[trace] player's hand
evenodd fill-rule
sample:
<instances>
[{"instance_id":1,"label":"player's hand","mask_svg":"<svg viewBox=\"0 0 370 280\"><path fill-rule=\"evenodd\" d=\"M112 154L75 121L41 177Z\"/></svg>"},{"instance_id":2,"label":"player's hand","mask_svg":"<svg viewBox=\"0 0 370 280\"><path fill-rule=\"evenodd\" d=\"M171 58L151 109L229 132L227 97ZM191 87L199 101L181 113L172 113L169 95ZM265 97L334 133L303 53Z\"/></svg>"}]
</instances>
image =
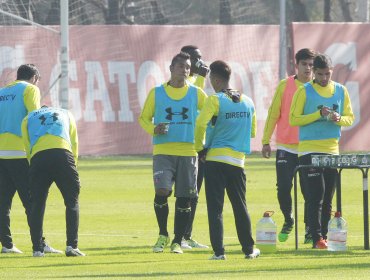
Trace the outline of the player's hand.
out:
<instances>
[{"instance_id":1,"label":"player's hand","mask_svg":"<svg viewBox=\"0 0 370 280\"><path fill-rule=\"evenodd\" d=\"M268 144L264 144L262 148L262 156L265 158L270 158L271 154L271 146Z\"/></svg>"},{"instance_id":2,"label":"player's hand","mask_svg":"<svg viewBox=\"0 0 370 280\"><path fill-rule=\"evenodd\" d=\"M320 110L320 114L322 117L326 117L332 112L332 108L331 110L330 108L326 106L322 106Z\"/></svg>"},{"instance_id":3,"label":"player's hand","mask_svg":"<svg viewBox=\"0 0 370 280\"><path fill-rule=\"evenodd\" d=\"M154 134L159 135L167 134L168 132L168 124L164 123L159 123L154 129Z\"/></svg>"},{"instance_id":4,"label":"player's hand","mask_svg":"<svg viewBox=\"0 0 370 280\"><path fill-rule=\"evenodd\" d=\"M339 122L341 118L341 115L337 112L333 111L330 115L330 120L334 122Z\"/></svg>"},{"instance_id":5,"label":"player's hand","mask_svg":"<svg viewBox=\"0 0 370 280\"><path fill-rule=\"evenodd\" d=\"M204 149L198 152L198 157L200 161L205 162L206 158L206 153L207 155L208 150L209 149L205 148Z\"/></svg>"},{"instance_id":6,"label":"player's hand","mask_svg":"<svg viewBox=\"0 0 370 280\"><path fill-rule=\"evenodd\" d=\"M206 76L209 71L209 67L205 64L203 60L199 59L195 64L196 72L197 74L202 76L205 77L206 77Z\"/></svg>"}]
</instances>

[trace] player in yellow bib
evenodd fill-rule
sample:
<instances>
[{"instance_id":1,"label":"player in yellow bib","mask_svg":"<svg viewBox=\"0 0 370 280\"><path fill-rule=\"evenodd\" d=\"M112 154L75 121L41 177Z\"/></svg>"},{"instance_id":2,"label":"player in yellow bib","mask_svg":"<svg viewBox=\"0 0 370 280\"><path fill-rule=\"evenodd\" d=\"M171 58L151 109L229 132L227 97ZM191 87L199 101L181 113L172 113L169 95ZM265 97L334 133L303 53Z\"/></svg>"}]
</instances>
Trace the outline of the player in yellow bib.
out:
<instances>
[{"instance_id":1,"label":"player in yellow bib","mask_svg":"<svg viewBox=\"0 0 370 280\"><path fill-rule=\"evenodd\" d=\"M202 108L207 96L203 90L190 84L186 81L190 72L191 63L189 54L182 52L173 57L170 67L171 77L169 81L151 90L148 95L139 119L139 123L146 132L153 136L153 178L155 189L154 207L159 229L159 237L152 251L156 253L162 252L170 240L167 228L167 222L169 211L168 198L172 193L173 184L175 186L174 194L176 198L175 221L174 230L175 236L171 245L171 253L183 253L181 243L191 212L190 200L198 196L196 183L197 175L197 155L194 145L194 131L197 112Z\"/></svg>"},{"instance_id":2,"label":"player in yellow bib","mask_svg":"<svg viewBox=\"0 0 370 280\"><path fill-rule=\"evenodd\" d=\"M292 200L291 193L294 170L298 164L298 127L294 127L289 124L289 115L290 107L293 96L297 89L305 83L312 80L312 71L313 61L315 54L313 50L305 48L298 51L295 55L297 74L281 80L277 88L268 112L262 140L262 154L264 158L269 158L271 154L271 148L270 143L272 134L276 129L276 158L277 196L280 208L284 216L284 224L278 236L279 242L285 242L288 238L294 226L294 221L292 213ZM307 226L306 228L305 243L309 243L312 241Z\"/></svg>"},{"instance_id":3,"label":"player in yellow bib","mask_svg":"<svg viewBox=\"0 0 370 280\"><path fill-rule=\"evenodd\" d=\"M330 58L326 55L322 54L318 54L315 58L313 64L314 80L299 88L292 101L289 118L290 125L299 126L299 143L298 148L300 165L311 165L311 155L323 154L334 155L339 154L339 140L341 136L341 126L349 126L353 124L354 118L348 91L344 86L331 80L333 70L333 66ZM334 195L337 175L337 170L329 168L312 168L300 170L301 186L302 184L305 194L305 200L307 204L307 221L312 238L313 248L320 249L327 249L327 241L328 223L330 218L332 207L332 199Z\"/></svg>"}]
</instances>

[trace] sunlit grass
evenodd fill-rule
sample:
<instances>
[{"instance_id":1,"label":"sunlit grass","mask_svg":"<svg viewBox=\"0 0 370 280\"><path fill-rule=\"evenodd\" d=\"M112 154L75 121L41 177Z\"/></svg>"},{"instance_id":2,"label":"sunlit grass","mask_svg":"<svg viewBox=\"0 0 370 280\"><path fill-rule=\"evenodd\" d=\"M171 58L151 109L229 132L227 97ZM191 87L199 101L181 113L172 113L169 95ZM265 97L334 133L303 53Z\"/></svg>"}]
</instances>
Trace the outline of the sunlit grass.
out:
<instances>
[{"instance_id":1,"label":"sunlit grass","mask_svg":"<svg viewBox=\"0 0 370 280\"><path fill-rule=\"evenodd\" d=\"M342 176L342 201L343 215L349 224L348 241L349 250L345 252L332 252L313 250L310 245L303 245L303 199L299 193L299 251L294 249L294 236L290 237L286 243L279 243L277 252L273 254L264 254L257 260L245 260L237 240L233 216L229 201L225 200L224 218L227 261L209 261L208 257L212 255L211 249L189 250L182 255L170 254L167 248L163 254L153 254L151 248L156 240L158 231L153 208L152 160L148 157L138 157L83 158L78 162L82 186L80 201L80 225L79 248L89 256L82 258L68 258L63 255L48 255L44 258L33 258L30 239L23 209L18 198L14 199L12 214L12 228L14 243L25 253L21 255L0 255L0 279L7 279L125 279L282 279L370 279L370 253L363 249L363 218L361 173L356 170L344 170ZM277 202L276 193L274 159L262 159L258 154L248 158L246 166L247 178L247 205L251 216L254 235L256 223L266 209L275 211L273 218L280 228L283 221ZM53 184L48 199L44 227L44 234L52 246L62 250L65 248L65 236L64 205L58 189ZM193 234L195 239L209 245L209 239L204 190L202 189L195 221ZM169 233L173 232L174 197L169 199L170 210Z\"/></svg>"}]
</instances>

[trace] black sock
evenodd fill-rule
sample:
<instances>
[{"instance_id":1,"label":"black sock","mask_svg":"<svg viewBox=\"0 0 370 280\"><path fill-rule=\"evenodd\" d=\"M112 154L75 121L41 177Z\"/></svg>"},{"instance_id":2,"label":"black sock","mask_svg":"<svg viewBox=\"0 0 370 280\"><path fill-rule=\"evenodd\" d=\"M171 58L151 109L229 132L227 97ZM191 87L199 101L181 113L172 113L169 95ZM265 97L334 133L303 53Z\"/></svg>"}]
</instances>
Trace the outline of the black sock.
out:
<instances>
[{"instance_id":1,"label":"black sock","mask_svg":"<svg viewBox=\"0 0 370 280\"><path fill-rule=\"evenodd\" d=\"M192 230L195 214L198 202L198 198L196 197L197 198L192 198L190 202L191 206L191 212L189 216L189 220L185 230L184 239L187 240L191 239L192 234Z\"/></svg>"},{"instance_id":2,"label":"black sock","mask_svg":"<svg viewBox=\"0 0 370 280\"><path fill-rule=\"evenodd\" d=\"M174 229L175 237L172 243L176 243L181 244L181 241L184 235L186 227L188 223L189 219L191 213L190 200L189 198L177 198L176 200L175 221Z\"/></svg>"},{"instance_id":3,"label":"black sock","mask_svg":"<svg viewBox=\"0 0 370 280\"><path fill-rule=\"evenodd\" d=\"M167 197L155 195L154 204L154 208L159 228L159 234L162 235L168 236L167 225L168 216L169 212L168 201L167 203L168 198Z\"/></svg>"}]
</instances>

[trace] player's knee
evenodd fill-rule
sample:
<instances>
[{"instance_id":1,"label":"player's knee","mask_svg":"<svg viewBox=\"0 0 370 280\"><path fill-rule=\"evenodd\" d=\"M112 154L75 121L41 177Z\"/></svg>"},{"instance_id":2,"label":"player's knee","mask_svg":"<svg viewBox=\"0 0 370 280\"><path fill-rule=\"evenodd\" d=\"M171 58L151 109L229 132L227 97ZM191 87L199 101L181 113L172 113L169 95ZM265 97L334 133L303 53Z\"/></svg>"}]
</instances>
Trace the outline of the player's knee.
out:
<instances>
[{"instance_id":1,"label":"player's knee","mask_svg":"<svg viewBox=\"0 0 370 280\"><path fill-rule=\"evenodd\" d=\"M176 200L176 208L186 209L190 208L190 204L191 200L190 198L182 197L178 197Z\"/></svg>"},{"instance_id":2,"label":"player's knee","mask_svg":"<svg viewBox=\"0 0 370 280\"><path fill-rule=\"evenodd\" d=\"M167 189L161 188L159 188L155 190L156 196L170 197L169 196L171 195L172 191Z\"/></svg>"},{"instance_id":3,"label":"player's knee","mask_svg":"<svg viewBox=\"0 0 370 280\"><path fill-rule=\"evenodd\" d=\"M155 195L154 202L154 207L160 208L164 207L168 205L168 197L166 196L161 196Z\"/></svg>"}]
</instances>

